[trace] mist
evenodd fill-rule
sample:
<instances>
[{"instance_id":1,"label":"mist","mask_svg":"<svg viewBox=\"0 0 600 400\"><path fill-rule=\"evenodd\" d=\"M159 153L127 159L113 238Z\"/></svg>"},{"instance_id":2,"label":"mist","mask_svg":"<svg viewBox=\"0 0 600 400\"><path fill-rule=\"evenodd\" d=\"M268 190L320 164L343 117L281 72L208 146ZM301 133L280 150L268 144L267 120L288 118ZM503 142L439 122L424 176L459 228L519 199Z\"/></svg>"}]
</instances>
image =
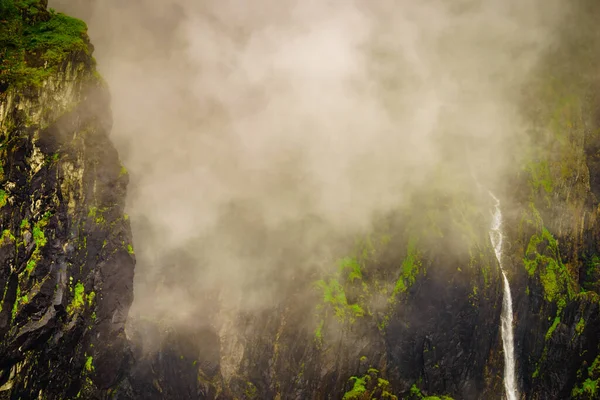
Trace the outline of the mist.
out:
<instances>
[{"instance_id":1,"label":"mist","mask_svg":"<svg viewBox=\"0 0 600 400\"><path fill-rule=\"evenodd\" d=\"M87 20L99 70L110 86L114 121L112 138L130 175L127 211L131 217L137 261L134 305L129 313L178 325L214 312L216 298L222 307L255 311L273 306L279 295L299 280L315 277L335 264L343 239L369 231L375 217L408 205L413 192L430 187L436 171L450 171L438 185L449 194L472 190L472 182L452 174L471 176L474 169L479 180L495 187L503 185L504 172L518 157L527 123L519 111L520 93L542 55L555 40L556 27L568 16L567 4L558 0L458 1L283 1L277 0L200 2L190 1L50 1L50 6Z\"/></svg>"}]
</instances>

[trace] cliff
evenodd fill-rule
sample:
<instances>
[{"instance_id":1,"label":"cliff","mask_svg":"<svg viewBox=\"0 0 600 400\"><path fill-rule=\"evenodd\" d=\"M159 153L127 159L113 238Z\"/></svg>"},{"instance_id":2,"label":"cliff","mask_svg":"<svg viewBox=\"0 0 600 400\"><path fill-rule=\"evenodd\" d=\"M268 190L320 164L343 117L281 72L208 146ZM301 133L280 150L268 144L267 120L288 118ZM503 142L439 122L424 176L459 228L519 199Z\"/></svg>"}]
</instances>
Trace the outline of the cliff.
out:
<instances>
[{"instance_id":1,"label":"cliff","mask_svg":"<svg viewBox=\"0 0 600 400\"><path fill-rule=\"evenodd\" d=\"M83 22L47 10L45 1L2 2L0 94L0 224L2 235L0 246L0 284L3 288L0 312L0 398L29 398L66 399L106 392L119 378L127 359L127 344L124 334L124 323L132 298L133 256L129 223L123 209L128 177L108 136L111 128L110 99L105 85L95 71L95 62Z\"/></svg>"},{"instance_id":2,"label":"cliff","mask_svg":"<svg viewBox=\"0 0 600 400\"><path fill-rule=\"evenodd\" d=\"M301 274L290 272L301 257L290 249L282 260L281 277L259 276L249 285L272 279L282 283L269 307L253 311L222 301L228 292L195 293L194 282L175 288L192 294L205 311L183 327L127 315L133 296L134 255L129 220L123 209L129 177L108 137L112 126L109 91L97 72L84 22L48 10L45 0L0 1L0 210L0 283L4 287L0 311L0 398L5 399L217 399L504 399L502 342L500 336L500 317L503 295L501 273L489 237L493 201L476 182L463 154L450 158L428 177L428 186L412 190L410 202L377 218L370 230L357 238L340 238L330 269ZM598 222L600 180L597 64L600 40L594 29L596 7L582 0L581 25L564 27L563 42L550 49L522 98L522 110L532 125L523 149L504 178L508 184L493 188L503 202L506 243L503 260L513 291L518 385L525 399L598 398L600 373L600 228ZM288 232L310 232L324 222L310 218L301 229L276 232L277 242L262 244L260 228L252 225L251 211L232 209L221 218L245 222L249 230L239 234L258 238L243 242L269 253L297 247L298 238ZM165 260L165 275L187 273ZM246 248L234 249L250 259L254 253Z\"/></svg>"},{"instance_id":3,"label":"cliff","mask_svg":"<svg viewBox=\"0 0 600 400\"><path fill-rule=\"evenodd\" d=\"M598 260L600 226L598 224L600 171L598 161L599 136L598 101L600 77L594 68L600 57L600 38L594 21L600 10L593 2L582 1L577 3L578 25L564 24L560 33L561 42L549 50L526 96L523 109L533 122L526 157L513 172L513 187L508 191L514 211L507 224L511 251L509 255L514 271L513 282L515 303L518 370L522 385L530 399L559 398L592 399L599 395L600 361L599 267Z\"/></svg>"}]
</instances>

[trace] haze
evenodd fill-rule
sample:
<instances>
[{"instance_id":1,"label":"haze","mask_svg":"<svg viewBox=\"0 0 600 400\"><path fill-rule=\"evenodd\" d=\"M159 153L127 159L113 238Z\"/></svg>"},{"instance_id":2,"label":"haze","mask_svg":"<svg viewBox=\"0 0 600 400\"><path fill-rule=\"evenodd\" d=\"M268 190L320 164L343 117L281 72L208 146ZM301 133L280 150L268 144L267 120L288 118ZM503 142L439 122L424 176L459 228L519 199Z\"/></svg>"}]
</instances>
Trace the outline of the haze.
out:
<instances>
[{"instance_id":1,"label":"haze","mask_svg":"<svg viewBox=\"0 0 600 400\"><path fill-rule=\"evenodd\" d=\"M278 0L198 2L188 1L50 0L50 6L86 19L100 70L111 88L114 119L112 137L131 176L128 199L137 259L134 304L130 314L177 324L205 317L218 307L211 299L218 297L220 306L251 311L274 305L278 295L299 276L333 268L340 239L368 231L375 216L405 205L413 191L430 186L433 173L453 167L470 177L469 164L482 181L501 188L503 172L518 157L525 124L519 110L520 92L543 53L554 41L555 26L569 14L559 0L455 1L285 1ZM472 190L458 177L440 183L448 193Z\"/></svg>"}]
</instances>

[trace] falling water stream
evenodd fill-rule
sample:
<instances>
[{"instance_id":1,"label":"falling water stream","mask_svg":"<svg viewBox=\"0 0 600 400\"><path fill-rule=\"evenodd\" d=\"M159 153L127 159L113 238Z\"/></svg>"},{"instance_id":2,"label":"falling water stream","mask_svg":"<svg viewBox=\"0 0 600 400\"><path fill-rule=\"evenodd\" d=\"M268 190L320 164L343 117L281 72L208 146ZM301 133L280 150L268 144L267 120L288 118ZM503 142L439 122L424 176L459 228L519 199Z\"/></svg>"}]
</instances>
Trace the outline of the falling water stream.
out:
<instances>
[{"instance_id":1,"label":"falling water stream","mask_svg":"<svg viewBox=\"0 0 600 400\"><path fill-rule=\"evenodd\" d=\"M490 231L490 236L492 244L502 272L504 293L501 317L501 333L503 345L505 366L504 364L504 383L507 400L517 400L519 396L516 382L515 369L513 326L513 319L512 300L509 282L504 271L502 261L502 245L503 241L502 224L502 215L500 207L500 201L494 194L490 192L491 197L495 200L495 209L493 215L493 219Z\"/></svg>"}]
</instances>

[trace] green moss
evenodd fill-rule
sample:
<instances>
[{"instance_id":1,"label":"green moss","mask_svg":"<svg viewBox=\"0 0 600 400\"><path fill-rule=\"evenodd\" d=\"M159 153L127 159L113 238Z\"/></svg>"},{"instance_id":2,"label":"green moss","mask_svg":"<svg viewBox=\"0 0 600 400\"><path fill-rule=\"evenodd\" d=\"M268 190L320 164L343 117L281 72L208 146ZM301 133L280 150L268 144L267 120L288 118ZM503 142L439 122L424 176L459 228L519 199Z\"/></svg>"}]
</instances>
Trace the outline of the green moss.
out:
<instances>
[{"instance_id":1,"label":"green moss","mask_svg":"<svg viewBox=\"0 0 600 400\"><path fill-rule=\"evenodd\" d=\"M120 171L119 173L119 177L123 176L128 174L128 172L125 166L121 165Z\"/></svg>"},{"instance_id":2,"label":"green moss","mask_svg":"<svg viewBox=\"0 0 600 400\"><path fill-rule=\"evenodd\" d=\"M73 298L71 302L67 307L67 312L71 313L82 308L85 304L85 287L81 282L77 282L74 288L70 289L73 295ZM72 276L70 280L72 283Z\"/></svg>"},{"instance_id":3,"label":"green moss","mask_svg":"<svg viewBox=\"0 0 600 400\"><path fill-rule=\"evenodd\" d=\"M584 317L581 317L577 324L575 328L577 335L581 335L583 332L585 328L585 322L583 318Z\"/></svg>"},{"instance_id":4,"label":"green moss","mask_svg":"<svg viewBox=\"0 0 600 400\"><path fill-rule=\"evenodd\" d=\"M93 358L92 356L88 356L85 363L85 370L89 372L93 372L94 370L93 362Z\"/></svg>"},{"instance_id":5,"label":"green moss","mask_svg":"<svg viewBox=\"0 0 600 400\"><path fill-rule=\"evenodd\" d=\"M20 286L17 286L16 294L16 298L12 309L12 319L14 322L14 320L16 316L19 304L20 296Z\"/></svg>"},{"instance_id":6,"label":"green moss","mask_svg":"<svg viewBox=\"0 0 600 400\"><path fill-rule=\"evenodd\" d=\"M9 240L7 241L15 242L16 239L9 229L5 229L2 233L2 237L1 238L3 242Z\"/></svg>"},{"instance_id":7,"label":"green moss","mask_svg":"<svg viewBox=\"0 0 600 400\"><path fill-rule=\"evenodd\" d=\"M348 269L350 271L348 275L348 281L352 282L356 279L362 279L362 273L360 265L358 261L355 257L353 258L347 257L339 261L340 272L344 273L343 272Z\"/></svg>"},{"instance_id":8,"label":"green moss","mask_svg":"<svg viewBox=\"0 0 600 400\"><path fill-rule=\"evenodd\" d=\"M130 244L127 245L127 250L129 254L134 255L134 251L132 245Z\"/></svg>"},{"instance_id":9,"label":"green moss","mask_svg":"<svg viewBox=\"0 0 600 400\"><path fill-rule=\"evenodd\" d=\"M365 312L361 306L357 304L349 304L346 298L344 287L336 279L332 278L327 281L321 280L316 282L316 286L323 291L323 302L333 307L335 315L340 321L344 321L349 320L350 322L354 322L355 318L364 316Z\"/></svg>"},{"instance_id":10,"label":"green moss","mask_svg":"<svg viewBox=\"0 0 600 400\"><path fill-rule=\"evenodd\" d=\"M79 306L83 306L84 302L83 300L84 292L84 285L80 282L78 282L75 287L74 292L74 296L73 303L74 301L74 306L78 307Z\"/></svg>"},{"instance_id":11,"label":"green moss","mask_svg":"<svg viewBox=\"0 0 600 400\"><path fill-rule=\"evenodd\" d=\"M12 315L13 321L16 316L17 311L20 306L23 306L27 304L30 300L28 294L24 294L23 296L20 296L21 291L20 288L17 288L17 297L15 302L13 306Z\"/></svg>"},{"instance_id":12,"label":"green moss","mask_svg":"<svg viewBox=\"0 0 600 400\"><path fill-rule=\"evenodd\" d=\"M33 230L33 238L35 243L38 248L45 246L47 242L47 238L45 236L43 229L46 225L47 224L47 220L43 219L42 220L35 224Z\"/></svg>"},{"instance_id":13,"label":"green moss","mask_svg":"<svg viewBox=\"0 0 600 400\"><path fill-rule=\"evenodd\" d=\"M8 194L2 189L0 189L0 208L5 206L7 203L8 198Z\"/></svg>"},{"instance_id":14,"label":"green moss","mask_svg":"<svg viewBox=\"0 0 600 400\"><path fill-rule=\"evenodd\" d=\"M592 377L600 378L600 355L598 355L595 359L591 366L588 369L588 375Z\"/></svg>"},{"instance_id":15,"label":"green moss","mask_svg":"<svg viewBox=\"0 0 600 400\"><path fill-rule=\"evenodd\" d=\"M600 355L598 355L593 362L591 366L587 368L587 377L580 384L575 386L572 391L572 398L579 399L588 399L597 398L600 393Z\"/></svg>"},{"instance_id":16,"label":"green moss","mask_svg":"<svg viewBox=\"0 0 600 400\"><path fill-rule=\"evenodd\" d=\"M530 184L533 189L537 191L539 188L543 188L546 193L552 193L554 185L551 174L548 162L547 160L541 160L528 163L526 168L530 175Z\"/></svg>"},{"instance_id":17,"label":"green moss","mask_svg":"<svg viewBox=\"0 0 600 400\"><path fill-rule=\"evenodd\" d=\"M7 203L8 195L4 190L0 189L0 208L6 205Z\"/></svg>"},{"instance_id":18,"label":"green moss","mask_svg":"<svg viewBox=\"0 0 600 400\"><path fill-rule=\"evenodd\" d=\"M413 398L416 398L424 400L453 400L451 397L443 395L444 396L424 396L421 391L416 385L414 383L410 389L410 393Z\"/></svg>"},{"instance_id":19,"label":"green moss","mask_svg":"<svg viewBox=\"0 0 600 400\"><path fill-rule=\"evenodd\" d=\"M597 284L596 277L600 275L600 257L594 253L591 257L587 257L584 266L582 288L584 290L594 290Z\"/></svg>"},{"instance_id":20,"label":"green moss","mask_svg":"<svg viewBox=\"0 0 600 400\"><path fill-rule=\"evenodd\" d=\"M32 257L27 263L26 266L26 271L29 273L27 274L31 274L35 268L37 264L37 260L36 259Z\"/></svg>"},{"instance_id":21,"label":"green moss","mask_svg":"<svg viewBox=\"0 0 600 400\"><path fill-rule=\"evenodd\" d=\"M554 331L560 322L560 316L556 316L552 324L548 330L545 336L545 339L548 340L550 339Z\"/></svg>"},{"instance_id":22,"label":"green moss","mask_svg":"<svg viewBox=\"0 0 600 400\"><path fill-rule=\"evenodd\" d=\"M89 53L86 33L87 27L82 21L51 11L47 11L40 0L2 0L3 27L0 32L0 82L17 85L40 85L46 77L55 71L56 66L63 62L69 54L79 51Z\"/></svg>"},{"instance_id":23,"label":"green moss","mask_svg":"<svg viewBox=\"0 0 600 400\"><path fill-rule=\"evenodd\" d=\"M96 295L94 291L91 291L87 296L88 306L92 306L93 303Z\"/></svg>"},{"instance_id":24,"label":"green moss","mask_svg":"<svg viewBox=\"0 0 600 400\"><path fill-rule=\"evenodd\" d=\"M412 396L416 396L420 398L422 398L423 397L421 392L419 388L415 385L417 384L413 384L410 389L410 393Z\"/></svg>"},{"instance_id":25,"label":"green moss","mask_svg":"<svg viewBox=\"0 0 600 400\"><path fill-rule=\"evenodd\" d=\"M600 394L599 389L598 391L599 385L599 379L593 380L589 378L584 381L582 385L575 387L572 391L572 398L587 398L591 399L596 398L596 395Z\"/></svg>"},{"instance_id":26,"label":"green moss","mask_svg":"<svg viewBox=\"0 0 600 400\"><path fill-rule=\"evenodd\" d=\"M105 208L103 209L99 209L96 207L92 206L91 208L90 206L88 213L88 217L93 218L95 222L95 223L100 224L104 223L105 221L103 214L106 210Z\"/></svg>"},{"instance_id":27,"label":"green moss","mask_svg":"<svg viewBox=\"0 0 600 400\"><path fill-rule=\"evenodd\" d=\"M400 275L396 282L392 295L389 302L393 302L398 294L406 292L407 289L415 283L417 275L420 271L422 264L420 255L417 249L417 243L415 237L410 238L407 248L407 254L401 265L400 271Z\"/></svg>"},{"instance_id":28,"label":"green moss","mask_svg":"<svg viewBox=\"0 0 600 400\"><path fill-rule=\"evenodd\" d=\"M246 398L253 399L257 398L258 394L258 391L256 387L253 383L249 382L246 382L246 388L244 393L246 397Z\"/></svg>"},{"instance_id":29,"label":"green moss","mask_svg":"<svg viewBox=\"0 0 600 400\"><path fill-rule=\"evenodd\" d=\"M322 331L324 324L324 320L321 320L315 330L315 338L320 344L322 341Z\"/></svg>"},{"instance_id":30,"label":"green moss","mask_svg":"<svg viewBox=\"0 0 600 400\"><path fill-rule=\"evenodd\" d=\"M351 390L346 392L343 397L343 400L359 400L363 394L367 391L365 386L366 382L369 377L367 376L360 378L353 376L349 380L354 382Z\"/></svg>"},{"instance_id":31,"label":"green moss","mask_svg":"<svg viewBox=\"0 0 600 400\"><path fill-rule=\"evenodd\" d=\"M33 253L26 266L26 270L29 276L33 272L38 262L41 258L41 250L47 243L47 239L44 233L43 229L47 226L49 219L52 215L48 212L44 214L41 220L35 223L33 229L33 238L35 245L35 249ZM29 221L25 218L21 223L22 229L30 227Z\"/></svg>"},{"instance_id":32,"label":"green moss","mask_svg":"<svg viewBox=\"0 0 600 400\"><path fill-rule=\"evenodd\" d=\"M390 316L386 314L387 315L384 315L378 323L378 329L383 332L387 326L390 320Z\"/></svg>"},{"instance_id":33,"label":"green moss","mask_svg":"<svg viewBox=\"0 0 600 400\"><path fill-rule=\"evenodd\" d=\"M482 273L484 280L484 284L486 288L489 287L490 283L490 279L491 271L490 265L487 263L485 263L481 268Z\"/></svg>"},{"instance_id":34,"label":"green moss","mask_svg":"<svg viewBox=\"0 0 600 400\"><path fill-rule=\"evenodd\" d=\"M28 219L23 219L20 224L21 231L22 230L26 230L30 229L30 224Z\"/></svg>"},{"instance_id":35,"label":"green moss","mask_svg":"<svg viewBox=\"0 0 600 400\"><path fill-rule=\"evenodd\" d=\"M528 273L532 278L537 273L544 290L544 296L546 300L551 302L563 300L572 296L573 285L572 280L565 265L561 261L557 241L547 229L543 228L539 234L532 235L528 243L523 262Z\"/></svg>"}]
</instances>

